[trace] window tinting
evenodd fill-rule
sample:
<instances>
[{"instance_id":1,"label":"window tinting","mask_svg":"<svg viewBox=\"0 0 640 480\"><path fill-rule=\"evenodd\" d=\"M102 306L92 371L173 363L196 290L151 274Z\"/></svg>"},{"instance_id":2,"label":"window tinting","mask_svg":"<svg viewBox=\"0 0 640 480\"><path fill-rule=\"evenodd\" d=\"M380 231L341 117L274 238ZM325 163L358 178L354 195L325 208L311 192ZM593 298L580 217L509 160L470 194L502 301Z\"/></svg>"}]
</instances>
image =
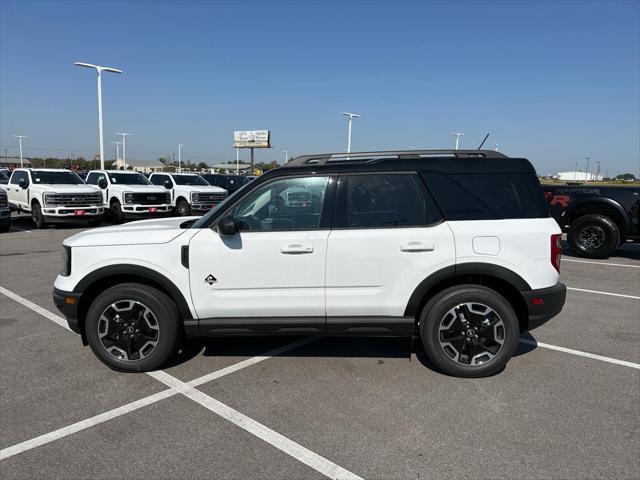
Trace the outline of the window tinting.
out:
<instances>
[{"instance_id":1,"label":"window tinting","mask_svg":"<svg viewBox=\"0 0 640 480\"><path fill-rule=\"evenodd\" d=\"M417 184L418 178L411 174L389 174L347 175L341 178L340 183L344 182L338 202L341 208L336 220L336 226L350 228L382 228L416 226L421 226L435 221L435 212L433 208L428 208L424 189Z\"/></svg>"},{"instance_id":2,"label":"window tinting","mask_svg":"<svg viewBox=\"0 0 640 480\"><path fill-rule=\"evenodd\" d=\"M274 231L315 229L319 228L329 177L312 177L308 178L289 178L273 181L255 190L245 197L233 210L232 214L240 231Z\"/></svg>"},{"instance_id":3,"label":"window tinting","mask_svg":"<svg viewBox=\"0 0 640 480\"><path fill-rule=\"evenodd\" d=\"M34 184L68 184L73 185L85 183L78 175L70 171L42 171L32 170L31 174Z\"/></svg>"},{"instance_id":4,"label":"window tinting","mask_svg":"<svg viewBox=\"0 0 640 480\"><path fill-rule=\"evenodd\" d=\"M111 173L110 171L109 176L112 184L135 185L149 185L149 182L145 176L139 173Z\"/></svg>"},{"instance_id":5,"label":"window tinting","mask_svg":"<svg viewBox=\"0 0 640 480\"><path fill-rule=\"evenodd\" d=\"M152 184L157 185L164 185L165 181L169 180L169 176L167 175L160 175L156 174L151 176L150 181Z\"/></svg>"},{"instance_id":6,"label":"window tinting","mask_svg":"<svg viewBox=\"0 0 640 480\"><path fill-rule=\"evenodd\" d=\"M424 172L423 177L447 220L472 220L495 219L532 218L541 218L549 216L548 207L544 199L543 193L537 178L534 174L508 173L474 174L455 174L449 175L433 172Z\"/></svg>"},{"instance_id":7,"label":"window tinting","mask_svg":"<svg viewBox=\"0 0 640 480\"><path fill-rule=\"evenodd\" d=\"M197 175L174 174L173 177L174 180L177 185L192 186L206 186L210 184L201 177Z\"/></svg>"}]
</instances>

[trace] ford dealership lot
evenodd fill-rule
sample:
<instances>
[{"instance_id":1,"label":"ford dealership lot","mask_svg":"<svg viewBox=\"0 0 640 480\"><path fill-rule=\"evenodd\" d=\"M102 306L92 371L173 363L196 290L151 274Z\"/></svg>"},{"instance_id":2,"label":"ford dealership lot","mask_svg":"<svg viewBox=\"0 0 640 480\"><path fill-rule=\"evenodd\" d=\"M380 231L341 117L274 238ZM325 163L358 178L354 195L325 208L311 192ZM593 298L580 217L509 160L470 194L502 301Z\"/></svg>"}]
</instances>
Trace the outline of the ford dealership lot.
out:
<instances>
[{"instance_id":1,"label":"ford dealership lot","mask_svg":"<svg viewBox=\"0 0 640 480\"><path fill-rule=\"evenodd\" d=\"M449 377L434 370L415 340L413 347L404 339L318 339L301 337L213 339L187 343L163 370L146 374L123 374L109 370L69 331L51 299L52 282L60 268L61 241L81 229L69 227L33 231L27 217L15 217L11 231L0 236L0 473L7 478L149 477L166 478L461 478L639 478L640 468L640 247L627 245L609 259L590 261L564 256L560 276L569 289L563 312L549 323L522 338L517 355L502 373L489 378L471 380Z\"/></svg>"}]
</instances>

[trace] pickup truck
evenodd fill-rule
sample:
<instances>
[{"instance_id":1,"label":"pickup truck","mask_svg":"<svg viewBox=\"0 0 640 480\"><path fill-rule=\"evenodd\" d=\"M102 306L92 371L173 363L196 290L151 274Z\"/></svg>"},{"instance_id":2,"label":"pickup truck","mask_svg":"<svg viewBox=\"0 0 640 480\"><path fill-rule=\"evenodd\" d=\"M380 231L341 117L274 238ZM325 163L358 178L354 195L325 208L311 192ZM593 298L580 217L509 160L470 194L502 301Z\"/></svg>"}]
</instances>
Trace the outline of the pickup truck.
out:
<instances>
[{"instance_id":1,"label":"pickup truck","mask_svg":"<svg viewBox=\"0 0 640 480\"><path fill-rule=\"evenodd\" d=\"M623 243L640 241L639 213L640 207L640 187L636 186L565 185L557 185L543 184L544 195L548 202L551 214L567 235L568 247L575 255L590 258L607 258Z\"/></svg>"},{"instance_id":2,"label":"pickup truck","mask_svg":"<svg viewBox=\"0 0 640 480\"><path fill-rule=\"evenodd\" d=\"M86 180L88 184L98 186L102 191L103 203L109 208L108 212L116 223L121 223L128 218L140 218L168 214L172 209L170 197L170 193L162 187L152 185L146 177L140 173L111 170L94 170L87 174Z\"/></svg>"},{"instance_id":3,"label":"pickup truck","mask_svg":"<svg viewBox=\"0 0 640 480\"><path fill-rule=\"evenodd\" d=\"M149 179L152 184L164 186L171 193L171 203L177 216L188 216L194 213L203 213L209 211L223 201L228 195L227 190L211 185L199 175L195 174L179 173L152 173Z\"/></svg>"},{"instance_id":4,"label":"pickup truck","mask_svg":"<svg viewBox=\"0 0 640 480\"><path fill-rule=\"evenodd\" d=\"M83 220L93 226L101 224L104 208L101 190L96 186L88 185L77 175L71 171L60 169L45 169L19 168L14 170L6 187L10 208L15 211L30 213L36 228L44 228L47 223L52 223Z\"/></svg>"}]
</instances>

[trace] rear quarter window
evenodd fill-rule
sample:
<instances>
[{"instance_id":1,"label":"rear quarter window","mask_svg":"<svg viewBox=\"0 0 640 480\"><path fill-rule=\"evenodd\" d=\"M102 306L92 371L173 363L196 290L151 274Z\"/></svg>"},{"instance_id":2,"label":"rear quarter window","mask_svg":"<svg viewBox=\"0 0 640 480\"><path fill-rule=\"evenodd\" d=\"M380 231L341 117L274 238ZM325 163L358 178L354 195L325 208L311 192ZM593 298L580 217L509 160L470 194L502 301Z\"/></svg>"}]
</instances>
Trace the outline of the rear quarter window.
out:
<instances>
[{"instance_id":1,"label":"rear quarter window","mask_svg":"<svg viewBox=\"0 0 640 480\"><path fill-rule=\"evenodd\" d=\"M447 220L478 220L532 218L540 218L549 217L549 209L544 197L543 191L535 174L529 173L448 174L436 172L423 172L421 174L436 200Z\"/></svg>"}]
</instances>

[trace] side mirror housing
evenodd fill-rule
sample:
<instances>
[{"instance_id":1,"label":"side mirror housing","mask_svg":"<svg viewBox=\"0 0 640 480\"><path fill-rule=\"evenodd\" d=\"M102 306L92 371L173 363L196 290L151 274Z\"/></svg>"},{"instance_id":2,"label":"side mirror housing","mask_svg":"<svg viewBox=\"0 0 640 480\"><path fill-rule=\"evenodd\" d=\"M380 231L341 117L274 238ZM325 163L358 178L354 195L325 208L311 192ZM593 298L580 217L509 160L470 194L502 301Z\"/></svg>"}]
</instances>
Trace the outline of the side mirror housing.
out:
<instances>
[{"instance_id":1,"label":"side mirror housing","mask_svg":"<svg viewBox=\"0 0 640 480\"><path fill-rule=\"evenodd\" d=\"M101 177L98 181L98 184L99 188L104 189L108 188L107 187L107 183L106 179L102 178Z\"/></svg>"},{"instance_id":2,"label":"side mirror housing","mask_svg":"<svg viewBox=\"0 0 640 480\"><path fill-rule=\"evenodd\" d=\"M225 216L219 220L218 225L218 231L221 235L226 236L234 236L237 232L237 228L235 222L231 216Z\"/></svg>"},{"instance_id":3,"label":"side mirror housing","mask_svg":"<svg viewBox=\"0 0 640 480\"><path fill-rule=\"evenodd\" d=\"M20 179L18 184L20 188L25 189L27 188L27 185L25 180L24 179Z\"/></svg>"},{"instance_id":4,"label":"side mirror housing","mask_svg":"<svg viewBox=\"0 0 640 480\"><path fill-rule=\"evenodd\" d=\"M168 180L167 179L164 183L164 188L167 189L171 189L172 187L172 183Z\"/></svg>"}]
</instances>

